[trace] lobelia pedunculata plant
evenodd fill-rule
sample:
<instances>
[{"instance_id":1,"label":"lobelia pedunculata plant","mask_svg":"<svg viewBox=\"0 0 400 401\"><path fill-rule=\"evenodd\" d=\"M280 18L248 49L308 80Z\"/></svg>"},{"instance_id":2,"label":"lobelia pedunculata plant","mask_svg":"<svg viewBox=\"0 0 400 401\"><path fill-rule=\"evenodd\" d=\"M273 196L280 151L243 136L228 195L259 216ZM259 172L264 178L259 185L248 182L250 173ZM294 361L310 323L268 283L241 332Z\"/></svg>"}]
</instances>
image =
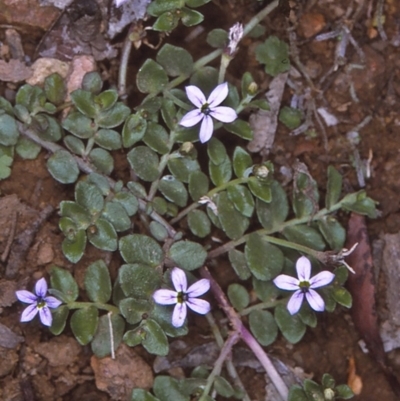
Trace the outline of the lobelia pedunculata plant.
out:
<instances>
[{"instance_id":1,"label":"lobelia pedunculata plant","mask_svg":"<svg viewBox=\"0 0 400 401\"><path fill-rule=\"evenodd\" d=\"M274 177L274 166L270 160L257 165L244 146L252 137L251 125L239 115L245 108L269 110L267 100L258 97L257 86L249 72L243 72L240 91L225 79L225 72L234 56L242 34L247 35L279 2L274 1L253 18L245 27L236 24L229 33L218 30L209 34L208 42L217 49L195 62L188 50L165 43L153 59L146 59L136 77L137 89L147 96L132 110L120 100L116 89L103 90L100 75L93 72L85 75L81 89L71 92L71 103L65 104L65 83L56 73L47 77L43 88L24 84L18 91L14 105L0 97L0 162L8 168L15 153L26 159L36 158L42 148L50 152L46 168L59 183L75 185L74 199L61 201L59 227L65 237L62 244L63 253L71 263L80 263L88 243L103 251L118 252L123 262L113 283L106 263L99 259L87 267L81 297L76 279L68 270L55 266L50 271L50 297L46 297L43 282L29 298L19 296L20 301L32 303L28 321L39 311L43 324L51 322L41 311L49 305L52 315L50 330L55 335L62 333L68 321L74 336L81 345L89 344L98 358L113 354L121 342L133 347L141 345L151 354L165 356L169 351L169 338L187 335L190 310L205 315L221 352L213 367L195 368L189 378L179 380L166 375L156 376L152 393L141 389L133 389L132 400L188 400L195 396L202 401L215 399L216 395L250 400L228 355L239 338L244 341L265 368L277 390L277 397L292 401L311 399L331 400L352 398L351 390L346 385L337 385L331 376L324 374L321 385L311 380L289 390L262 347L272 346L280 333L292 344L300 342L308 327L317 327L317 312L332 312L338 306L351 307L351 296L344 287L349 268L343 260L345 231L335 216L340 209L377 217L375 202L363 191L342 195L342 176L333 166L328 167L324 206L316 182L307 171L301 169L294 175L291 201L283 187ZM152 29L170 31L181 21L188 26L200 22L200 13L189 8L206 4L207 0L154 0L149 7L149 15L157 17ZM257 51L262 52L267 74L276 75L290 68L287 44L272 37ZM228 257L237 281L224 292L213 277L216 257ZM199 298L210 288L214 297L213 308L222 307L230 323L231 333L224 337L210 310L210 302ZM114 157L125 158L131 170L131 181L113 180ZM244 145L227 149L224 143L229 134L235 134ZM125 87L126 56L121 63L120 87ZM221 56L220 71L207 64ZM200 148L207 161L201 164L197 157ZM60 114L68 105L71 109L63 119ZM286 58L285 70L281 70L281 56ZM250 302L250 291L258 300Z\"/></svg>"}]
</instances>

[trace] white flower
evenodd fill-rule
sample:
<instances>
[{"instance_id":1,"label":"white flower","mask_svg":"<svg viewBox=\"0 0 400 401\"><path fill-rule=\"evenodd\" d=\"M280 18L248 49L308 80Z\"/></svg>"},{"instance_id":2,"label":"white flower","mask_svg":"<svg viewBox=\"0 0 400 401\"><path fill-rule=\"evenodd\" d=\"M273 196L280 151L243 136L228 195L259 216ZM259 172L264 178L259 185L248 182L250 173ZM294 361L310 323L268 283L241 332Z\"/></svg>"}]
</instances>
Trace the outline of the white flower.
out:
<instances>
[{"instance_id":1,"label":"white flower","mask_svg":"<svg viewBox=\"0 0 400 401\"><path fill-rule=\"evenodd\" d=\"M184 115L179 124L185 127L191 127L202 121L201 124L199 136L200 142L205 143L211 138L214 129L212 117L224 123L232 123L237 117L236 111L230 107L218 106L224 101L228 94L228 85L225 81L225 83L218 85L211 93L207 100L203 93L198 87L191 85L186 87L186 94L189 99L197 108Z\"/></svg>"},{"instance_id":2,"label":"white flower","mask_svg":"<svg viewBox=\"0 0 400 401\"><path fill-rule=\"evenodd\" d=\"M239 43L243 36L243 25L240 23L236 23L230 28L229 33L229 43L227 47L228 47L229 51L229 55L233 55Z\"/></svg>"},{"instance_id":3,"label":"white flower","mask_svg":"<svg viewBox=\"0 0 400 401\"><path fill-rule=\"evenodd\" d=\"M311 278L311 264L308 258L301 256L296 263L296 267L298 278L296 278L286 275L278 275L273 281L277 287L284 290L295 291L291 297L287 305L288 312L292 315L299 311L305 296L312 309L316 311L323 311L325 307L324 299L313 289L324 286L332 282L335 276L334 274L328 271L323 271Z\"/></svg>"},{"instance_id":4,"label":"white flower","mask_svg":"<svg viewBox=\"0 0 400 401\"><path fill-rule=\"evenodd\" d=\"M24 290L16 291L16 295L18 299L22 302L31 304L22 312L21 318L21 322L26 322L32 320L36 315L39 311L39 316L42 323L47 326L51 326L52 322L52 315L49 308L56 308L63 303L54 297L50 296L46 296L47 290L47 285L46 280L43 278L36 283L35 287L35 291L36 295L28 291Z\"/></svg>"},{"instance_id":5,"label":"white flower","mask_svg":"<svg viewBox=\"0 0 400 401\"><path fill-rule=\"evenodd\" d=\"M162 305L171 305L176 304L172 316L172 323L174 327L181 327L184 323L187 313L187 306L194 311L200 314L207 314L210 310L210 304L206 301L201 299L197 299L198 296L202 295L210 289L210 283L208 279L201 279L187 288L187 279L184 271L176 267L171 271L171 277L175 290L175 291L164 289L157 290L153 295L155 302Z\"/></svg>"}]
</instances>

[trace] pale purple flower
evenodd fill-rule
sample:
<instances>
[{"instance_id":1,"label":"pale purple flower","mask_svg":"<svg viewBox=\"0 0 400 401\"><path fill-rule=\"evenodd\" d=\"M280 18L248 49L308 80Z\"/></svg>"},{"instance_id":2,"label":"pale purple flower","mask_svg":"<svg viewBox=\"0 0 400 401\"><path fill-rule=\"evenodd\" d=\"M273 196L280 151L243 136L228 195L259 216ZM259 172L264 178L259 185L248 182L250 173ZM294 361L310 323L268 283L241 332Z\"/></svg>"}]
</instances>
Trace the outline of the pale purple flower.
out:
<instances>
[{"instance_id":1,"label":"pale purple flower","mask_svg":"<svg viewBox=\"0 0 400 401\"><path fill-rule=\"evenodd\" d=\"M46 296L48 287L46 281L43 277L42 279L38 280L35 286L35 291L36 295L31 292L24 290L16 291L16 295L18 299L22 302L30 304L23 312L21 316L21 322L31 321L36 315L39 311L39 316L42 323L46 326L51 326L52 322L52 316L51 312L48 308L56 308L63 303L54 297L50 296Z\"/></svg>"},{"instance_id":2,"label":"pale purple flower","mask_svg":"<svg viewBox=\"0 0 400 401\"><path fill-rule=\"evenodd\" d=\"M206 301L201 299L197 299L197 297L202 295L208 291L210 287L210 283L208 279L201 279L187 288L187 280L185 272L175 266L171 273L171 277L175 290L163 289L158 290L152 295L155 302L162 305L175 305L172 317L172 323L174 327L181 327L184 323L187 313L187 306L194 311L200 314L207 314L210 310L210 304Z\"/></svg>"},{"instance_id":3,"label":"pale purple flower","mask_svg":"<svg viewBox=\"0 0 400 401\"><path fill-rule=\"evenodd\" d=\"M310 278L311 272L311 264L308 258L302 256L296 261L297 279L291 276L285 275L278 275L273 281L277 287L284 290L295 291L289 300L287 308L291 316L299 311L305 296L312 309L316 311L323 311L325 307L324 299L313 289L324 286L332 282L335 276L334 274L328 271L323 271Z\"/></svg>"},{"instance_id":4,"label":"pale purple flower","mask_svg":"<svg viewBox=\"0 0 400 401\"><path fill-rule=\"evenodd\" d=\"M226 82L218 85L211 93L207 100L203 93L198 87L191 85L186 87L186 94L189 99L197 108L184 115L179 124L185 127L191 127L197 124L201 121L201 125L199 135L200 142L205 143L211 138L214 127L212 117L224 123L232 123L237 117L236 111L229 107L219 105L224 101L228 94L228 85Z\"/></svg>"}]
</instances>

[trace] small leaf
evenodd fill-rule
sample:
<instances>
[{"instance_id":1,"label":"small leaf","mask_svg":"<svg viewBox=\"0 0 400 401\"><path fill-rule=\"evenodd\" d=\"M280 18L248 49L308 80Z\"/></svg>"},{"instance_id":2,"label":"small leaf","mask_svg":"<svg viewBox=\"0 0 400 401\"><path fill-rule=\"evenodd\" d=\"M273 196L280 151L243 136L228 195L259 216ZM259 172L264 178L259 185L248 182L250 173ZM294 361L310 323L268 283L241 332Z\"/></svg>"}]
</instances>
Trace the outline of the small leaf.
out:
<instances>
[{"instance_id":1,"label":"small leaf","mask_svg":"<svg viewBox=\"0 0 400 401\"><path fill-rule=\"evenodd\" d=\"M149 5L147 9L147 13L152 16L159 16L164 13L169 11L173 11L180 8L184 7L186 1L182 0L154 0Z\"/></svg>"},{"instance_id":2,"label":"small leaf","mask_svg":"<svg viewBox=\"0 0 400 401\"><path fill-rule=\"evenodd\" d=\"M104 210L102 214L102 217L106 218L113 226L117 232L127 231L131 226L131 221L125 209L119 202L111 201L106 203Z\"/></svg>"},{"instance_id":3,"label":"small leaf","mask_svg":"<svg viewBox=\"0 0 400 401\"><path fill-rule=\"evenodd\" d=\"M194 171L190 173L189 178L189 192L191 196L194 201L198 201L202 196L206 195L209 189L209 180L207 175L200 171Z\"/></svg>"},{"instance_id":4,"label":"small leaf","mask_svg":"<svg viewBox=\"0 0 400 401\"><path fill-rule=\"evenodd\" d=\"M228 398L232 397L234 393L233 387L231 385L226 379L220 376L216 376L215 380L214 381L214 388L217 393L223 397Z\"/></svg>"},{"instance_id":5,"label":"small leaf","mask_svg":"<svg viewBox=\"0 0 400 401\"><path fill-rule=\"evenodd\" d=\"M72 111L74 112L69 113L67 117L62 121L62 126L63 128L79 138L84 139L88 139L94 136L94 135L97 130L97 125L93 123L93 120L87 117L81 113L77 111Z\"/></svg>"},{"instance_id":6,"label":"small leaf","mask_svg":"<svg viewBox=\"0 0 400 401\"><path fill-rule=\"evenodd\" d=\"M289 241L306 246L313 249L320 251L324 250L326 246L324 241L321 235L316 229L305 224L298 224L300 225L284 227L283 234L286 238Z\"/></svg>"},{"instance_id":7,"label":"small leaf","mask_svg":"<svg viewBox=\"0 0 400 401\"><path fill-rule=\"evenodd\" d=\"M232 166L229 157L227 156L222 163L217 165L209 161L209 172L211 180L214 184L215 186L219 186L224 184L230 181L232 174Z\"/></svg>"},{"instance_id":8,"label":"small leaf","mask_svg":"<svg viewBox=\"0 0 400 401\"><path fill-rule=\"evenodd\" d=\"M171 175L166 175L160 180L158 188L164 196L165 198L179 206L182 207L186 206L188 198L188 194L186 189L182 182L181 182Z\"/></svg>"},{"instance_id":9,"label":"small leaf","mask_svg":"<svg viewBox=\"0 0 400 401\"><path fill-rule=\"evenodd\" d=\"M275 309L275 319L277 324L283 335L290 343L295 344L301 340L304 335L306 331L306 327L298 315L290 315L285 306L281 305L277 305Z\"/></svg>"},{"instance_id":10,"label":"small leaf","mask_svg":"<svg viewBox=\"0 0 400 401\"><path fill-rule=\"evenodd\" d=\"M154 267L158 266L161 263L163 255L161 248L155 240L148 236L144 235L137 234L133 234L121 238L119 242L119 249L122 256L125 262L130 263L136 263L134 262L144 263Z\"/></svg>"},{"instance_id":11,"label":"small leaf","mask_svg":"<svg viewBox=\"0 0 400 401\"><path fill-rule=\"evenodd\" d=\"M99 188L93 184L83 181L79 181L75 187L75 198L78 204L88 211L92 216L98 215L102 211L104 207L104 199L102 194Z\"/></svg>"},{"instance_id":12,"label":"small leaf","mask_svg":"<svg viewBox=\"0 0 400 401\"><path fill-rule=\"evenodd\" d=\"M170 257L177 266L181 268L189 271L197 269L203 265L207 256L207 253L201 245L197 243L189 241L178 241L173 244L170 249L169 254Z\"/></svg>"},{"instance_id":13,"label":"small leaf","mask_svg":"<svg viewBox=\"0 0 400 401\"><path fill-rule=\"evenodd\" d=\"M251 233L245 247L245 254L248 266L253 275L260 280L270 280L278 275L282 270L284 263L284 257L282 251L277 247L269 243L256 233Z\"/></svg>"},{"instance_id":14,"label":"small leaf","mask_svg":"<svg viewBox=\"0 0 400 401\"><path fill-rule=\"evenodd\" d=\"M122 140L124 148L131 148L134 144L142 139L146 131L147 126L147 122L140 114L136 113L137 114L131 114L126 120L122 132Z\"/></svg>"},{"instance_id":15,"label":"small leaf","mask_svg":"<svg viewBox=\"0 0 400 401\"><path fill-rule=\"evenodd\" d=\"M1 157L0 155L0 180L6 179L7 178L11 175L11 171L10 167L12 164L13 160L14 159L6 155L2 155Z\"/></svg>"},{"instance_id":16,"label":"small leaf","mask_svg":"<svg viewBox=\"0 0 400 401\"><path fill-rule=\"evenodd\" d=\"M338 396L339 397L346 400L351 398L354 397L354 393L353 392L350 388L349 386L342 384L344 385L339 385L335 387L335 391L337 392Z\"/></svg>"},{"instance_id":17,"label":"small leaf","mask_svg":"<svg viewBox=\"0 0 400 401\"><path fill-rule=\"evenodd\" d=\"M255 177L250 177L252 178L248 181L248 185L250 190L254 196L263 201L267 203L271 202L272 198L271 187L270 183L266 182L260 180Z\"/></svg>"},{"instance_id":18,"label":"small leaf","mask_svg":"<svg viewBox=\"0 0 400 401\"><path fill-rule=\"evenodd\" d=\"M248 292L245 287L239 284L234 283L236 284L233 284L229 285L227 293L229 299L234 308L240 311L247 307L249 305L250 301L250 297Z\"/></svg>"},{"instance_id":19,"label":"small leaf","mask_svg":"<svg viewBox=\"0 0 400 401\"><path fill-rule=\"evenodd\" d=\"M188 51L184 49L179 47L173 46L167 43L159 50L156 59L159 64L164 68L168 75L172 77L176 77L180 75L184 75L188 76L191 74L193 67L193 59L191 55Z\"/></svg>"},{"instance_id":20,"label":"small leaf","mask_svg":"<svg viewBox=\"0 0 400 401\"><path fill-rule=\"evenodd\" d=\"M159 159L156 153L152 150L145 146L138 146L133 149L127 154L128 161L134 171L139 177L145 181L151 182L157 179L159 174L158 169L159 163Z\"/></svg>"},{"instance_id":21,"label":"small leaf","mask_svg":"<svg viewBox=\"0 0 400 401\"><path fill-rule=\"evenodd\" d=\"M332 292L332 295L335 301L339 303L339 304L348 308L351 308L352 304L352 297L350 293L343 287L335 287Z\"/></svg>"},{"instance_id":22,"label":"small leaf","mask_svg":"<svg viewBox=\"0 0 400 401\"><path fill-rule=\"evenodd\" d=\"M233 158L233 167L235 174L238 178L241 178L245 176L245 172L253 165L253 162L251 157L244 149L240 147L236 147L234 151Z\"/></svg>"},{"instance_id":23,"label":"small leaf","mask_svg":"<svg viewBox=\"0 0 400 401\"><path fill-rule=\"evenodd\" d=\"M80 309L76 311L72 314L70 325L73 333L78 342L82 345L88 344L93 338L97 328L98 322L98 309L94 306L88 306L90 307Z\"/></svg>"},{"instance_id":24,"label":"small leaf","mask_svg":"<svg viewBox=\"0 0 400 401\"><path fill-rule=\"evenodd\" d=\"M269 311L259 310L255 310L250 313L249 317L249 321L250 329L253 334L261 345L266 346L270 345L276 340L278 333L278 327L273 316Z\"/></svg>"},{"instance_id":25,"label":"small leaf","mask_svg":"<svg viewBox=\"0 0 400 401\"><path fill-rule=\"evenodd\" d=\"M157 323L161 326L165 333L169 337L179 337L184 336L188 334L188 328L186 323L182 326L177 328L172 325L172 318L173 308L169 308L162 305L155 304L153 309L149 316L149 317L158 322Z\"/></svg>"},{"instance_id":26,"label":"small leaf","mask_svg":"<svg viewBox=\"0 0 400 401\"><path fill-rule=\"evenodd\" d=\"M62 250L64 255L69 261L73 263L77 263L82 257L85 251L87 238L85 230L78 230L75 234L74 238L70 239L71 238L65 238L62 243Z\"/></svg>"},{"instance_id":27,"label":"small leaf","mask_svg":"<svg viewBox=\"0 0 400 401\"><path fill-rule=\"evenodd\" d=\"M228 252L229 260L234 270L237 275L241 280L245 280L251 277L251 273L247 265L246 259L244 253L239 251L235 249L233 249Z\"/></svg>"},{"instance_id":28,"label":"small leaf","mask_svg":"<svg viewBox=\"0 0 400 401\"><path fill-rule=\"evenodd\" d=\"M150 121L148 122L146 131L143 140L148 147L157 152L161 154L165 154L170 151L169 136L165 128L160 125Z\"/></svg>"},{"instance_id":29,"label":"small leaf","mask_svg":"<svg viewBox=\"0 0 400 401\"><path fill-rule=\"evenodd\" d=\"M180 389L179 383L177 379L167 376L158 375L155 379L153 386L153 390L156 396L162 401L190 401L190 396L183 395Z\"/></svg>"},{"instance_id":30,"label":"small leaf","mask_svg":"<svg viewBox=\"0 0 400 401\"><path fill-rule=\"evenodd\" d=\"M141 326L144 330L146 334L142 342L143 347L151 354L155 355L164 356L168 354L169 350L169 346L167 338L164 332L160 326L157 322L151 319L147 319L143 325Z\"/></svg>"},{"instance_id":31,"label":"small leaf","mask_svg":"<svg viewBox=\"0 0 400 401\"><path fill-rule=\"evenodd\" d=\"M84 115L90 118L94 118L97 112L94 101L94 97L92 93L81 89L77 89L71 93L71 99L76 108Z\"/></svg>"},{"instance_id":32,"label":"small leaf","mask_svg":"<svg viewBox=\"0 0 400 401\"><path fill-rule=\"evenodd\" d=\"M200 238L204 238L211 233L211 224L207 214L200 210L191 210L188 215L188 225L192 233Z\"/></svg>"},{"instance_id":33,"label":"small leaf","mask_svg":"<svg viewBox=\"0 0 400 401\"><path fill-rule=\"evenodd\" d=\"M168 167L170 171L174 176L176 178L181 181L185 183L189 183L189 177L192 172L195 172L200 170L199 162L188 157L171 157L168 161Z\"/></svg>"},{"instance_id":34,"label":"small leaf","mask_svg":"<svg viewBox=\"0 0 400 401\"><path fill-rule=\"evenodd\" d=\"M19 133L18 128L16 122L14 118L7 114L0 114L0 144L6 146L12 146L16 144L20 134Z\"/></svg>"},{"instance_id":35,"label":"small leaf","mask_svg":"<svg viewBox=\"0 0 400 401\"><path fill-rule=\"evenodd\" d=\"M111 329L112 331L113 345L113 349L117 349L122 340L123 335L125 327L124 319L120 315L111 314L111 316L107 314L100 317L98 324L97 330L94 337L93 341L91 343L91 347L94 354L99 358L103 358L111 353Z\"/></svg>"},{"instance_id":36,"label":"small leaf","mask_svg":"<svg viewBox=\"0 0 400 401\"><path fill-rule=\"evenodd\" d=\"M185 7L182 10L182 22L185 26L189 27L200 24L204 19L204 17L201 13L194 10L189 9Z\"/></svg>"},{"instance_id":37,"label":"small leaf","mask_svg":"<svg viewBox=\"0 0 400 401\"><path fill-rule=\"evenodd\" d=\"M121 148L122 144L121 138L120 134L116 131L109 129L101 129L95 134L94 139L95 143L101 147L107 150L117 150Z\"/></svg>"},{"instance_id":38,"label":"small leaf","mask_svg":"<svg viewBox=\"0 0 400 401\"><path fill-rule=\"evenodd\" d=\"M77 298L79 293L77 284L74 278L72 277L71 273L64 269L60 268L56 266L52 266L50 273L50 277L51 287L61 292L63 296L63 301L67 303L74 302Z\"/></svg>"},{"instance_id":39,"label":"small leaf","mask_svg":"<svg viewBox=\"0 0 400 401\"><path fill-rule=\"evenodd\" d=\"M259 280L254 277L253 277L252 281L253 287L258 299L259 299L263 302L269 302L273 301L277 298L280 293L280 291L275 285L272 281L267 281Z\"/></svg>"},{"instance_id":40,"label":"small leaf","mask_svg":"<svg viewBox=\"0 0 400 401\"><path fill-rule=\"evenodd\" d=\"M165 241L168 237L168 232L166 228L161 224L155 221L152 221L149 226L151 234L156 240L161 242Z\"/></svg>"},{"instance_id":41,"label":"small leaf","mask_svg":"<svg viewBox=\"0 0 400 401\"><path fill-rule=\"evenodd\" d=\"M92 302L105 303L109 301L111 297L111 281L109 272L107 266L103 260L98 260L89 265L85 273L84 283L85 285L85 289L89 298Z\"/></svg>"},{"instance_id":42,"label":"small leaf","mask_svg":"<svg viewBox=\"0 0 400 401\"><path fill-rule=\"evenodd\" d=\"M248 140L252 140L254 135L252 130L248 122L245 121L240 119L236 119L234 122L228 124L224 124L224 128L229 132L241 138Z\"/></svg>"},{"instance_id":43,"label":"small leaf","mask_svg":"<svg viewBox=\"0 0 400 401\"><path fill-rule=\"evenodd\" d=\"M89 158L90 160L99 172L104 174L106 175L110 175L114 168L114 162L113 158L109 152L103 149L99 148L96 148L90 151Z\"/></svg>"},{"instance_id":44,"label":"small leaf","mask_svg":"<svg viewBox=\"0 0 400 401\"><path fill-rule=\"evenodd\" d=\"M50 328L51 333L54 335L60 335L63 331L65 327L67 318L69 313L69 309L66 305L62 305L55 309L51 309L52 317L53 317L52 324Z\"/></svg>"},{"instance_id":45,"label":"small leaf","mask_svg":"<svg viewBox=\"0 0 400 401\"><path fill-rule=\"evenodd\" d=\"M310 401L307 395L303 389L298 385L295 385L291 386L288 397L288 401Z\"/></svg>"},{"instance_id":46,"label":"small leaf","mask_svg":"<svg viewBox=\"0 0 400 401\"><path fill-rule=\"evenodd\" d=\"M91 93L96 94L100 93L101 89L102 89L103 81L100 75L97 71L92 71L85 74L82 81L82 89L88 91L93 92Z\"/></svg>"},{"instance_id":47,"label":"small leaf","mask_svg":"<svg viewBox=\"0 0 400 401\"><path fill-rule=\"evenodd\" d=\"M64 184L69 184L73 183L77 180L79 173L79 169L77 163L70 153L64 150L57 150L48 160L46 164L49 171L53 178L60 182Z\"/></svg>"},{"instance_id":48,"label":"small leaf","mask_svg":"<svg viewBox=\"0 0 400 401\"><path fill-rule=\"evenodd\" d=\"M329 246L333 251L338 252L343 249L346 237L346 232L342 225L337 221L335 217L331 216L323 216L318 222L318 227L324 238L327 242Z\"/></svg>"},{"instance_id":49,"label":"small leaf","mask_svg":"<svg viewBox=\"0 0 400 401\"><path fill-rule=\"evenodd\" d=\"M99 127L106 128L113 128L123 124L130 114L131 109L121 102L117 102L111 109L99 112L95 120Z\"/></svg>"},{"instance_id":50,"label":"small leaf","mask_svg":"<svg viewBox=\"0 0 400 401\"><path fill-rule=\"evenodd\" d=\"M224 48L226 45L228 41L228 32L222 29L218 28L210 31L207 36L206 40L209 45L214 48Z\"/></svg>"},{"instance_id":51,"label":"small leaf","mask_svg":"<svg viewBox=\"0 0 400 401\"><path fill-rule=\"evenodd\" d=\"M218 165L226 161L227 156L227 152L225 147L222 142L215 138L211 138L211 139L208 143L207 148L207 152L210 160L213 164Z\"/></svg>"},{"instance_id":52,"label":"small leaf","mask_svg":"<svg viewBox=\"0 0 400 401\"><path fill-rule=\"evenodd\" d=\"M288 71L290 67L289 56L289 49L287 44L275 36L269 36L267 40L264 43L257 46L255 52L257 61L265 65L265 71L274 77L283 72Z\"/></svg>"},{"instance_id":53,"label":"small leaf","mask_svg":"<svg viewBox=\"0 0 400 401\"><path fill-rule=\"evenodd\" d=\"M235 207L240 213L246 217L251 217L253 213L254 209L254 200L249 190L245 187L241 185L234 186L229 186L227 190L228 197Z\"/></svg>"},{"instance_id":54,"label":"small leaf","mask_svg":"<svg viewBox=\"0 0 400 401\"><path fill-rule=\"evenodd\" d=\"M168 77L166 72L161 65L150 59L147 59L143 65L139 70L136 81L139 91L143 93L157 93L163 90L165 86L168 82Z\"/></svg>"},{"instance_id":55,"label":"small leaf","mask_svg":"<svg viewBox=\"0 0 400 401\"><path fill-rule=\"evenodd\" d=\"M60 204L60 212L61 216L65 217L69 217L76 224L76 228L85 230L90 224L91 220L89 212L83 207L76 202L68 201L61 201ZM62 228L60 223L60 229L67 235L63 228Z\"/></svg>"},{"instance_id":56,"label":"small leaf","mask_svg":"<svg viewBox=\"0 0 400 401\"><path fill-rule=\"evenodd\" d=\"M118 95L117 91L113 89L109 89L109 90L104 91L96 96L94 98L95 103L100 109L101 110L107 110L114 106L116 103L118 99Z\"/></svg>"},{"instance_id":57,"label":"small leaf","mask_svg":"<svg viewBox=\"0 0 400 401\"><path fill-rule=\"evenodd\" d=\"M20 157L27 160L31 160L36 159L36 158L40 152L41 148L42 147L29 139L25 137L20 137L18 140L15 150Z\"/></svg>"},{"instance_id":58,"label":"small leaf","mask_svg":"<svg viewBox=\"0 0 400 401\"><path fill-rule=\"evenodd\" d=\"M327 190L325 200L325 205L328 210L339 201L342 189L342 176L331 164L328 168L328 177Z\"/></svg>"},{"instance_id":59,"label":"small leaf","mask_svg":"<svg viewBox=\"0 0 400 401\"><path fill-rule=\"evenodd\" d=\"M291 130L293 130L300 126L302 121L303 115L303 114L300 110L286 106L282 107L279 113L279 121L282 122L285 126Z\"/></svg>"},{"instance_id":60,"label":"small leaf","mask_svg":"<svg viewBox=\"0 0 400 401\"><path fill-rule=\"evenodd\" d=\"M64 80L58 73L54 73L46 77L44 84L44 89L47 99L52 103L58 106L63 103L66 93L66 89L65 85Z\"/></svg>"},{"instance_id":61,"label":"small leaf","mask_svg":"<svg viewBox=\"0 0 400 401\"><path fill-rule=\"evenodd\" d=\"M89 227L87 235L90 243L99 249L106 251L114 251L118 248L117 238L117 234L114 228L111 223L104 219L99 218L93 226Z\"/></svg>"},{"instance_id":62,"label":"small leaf","mask_svg":"<svg viewBox=\"0 0 400 401\"><path fill-rule=\"evenodd\" d=\"M155 22L152 27L153 30L157 31L166 32L170 32L175 29L178 25L180 19L180 15L176 11L174 12L166 12L160 15Z\"/></svg>"},{"instance_id":63,"label":"small leaf","mask_svg":"<svg viewBox=\"0 0 400 401\"><path fill-rule=\"evenodd\" d=\"M65 145L68 150L80 156L83 156L85 152L85 146L84 142L80 139L73 135L66 135L63 140Z\"/></svg>"},{"instance_id":64,"label":"small leaf","mask_svg":"<svg viewBox=\"0 0 400 401\"><path fill-rule=\"evenodd\" d=\"M160 401L160 400L147 391L143 389L136 388L132 390L131 401Z\"/></svg>"},{"instance_id":65,"label":"small leaf","mask_svg":"<svg viewBox=\"0 0 400 401\"><path fill-rule=\"evenodd\" d=\"M311 177L307 174L299 173L295 180L296 180L294 185L295 187L293 191L293 209L298 219L303 217L310 216L316 212L318 207L319 196L318 187L316 181Z\"/></svg>"},{"instance_id":66,"label":"small leaf","mask_svg":"<svg viewBox=\"0 0 400 401\"><path fill-rule=\"evenodd\" d=\"M151 309L151 304L146 300L139 300L132 298L128 297L123 299L118 305L121 312L129 324L135 324L140 323L143 318Z\"/></svg>"}]
</instances>

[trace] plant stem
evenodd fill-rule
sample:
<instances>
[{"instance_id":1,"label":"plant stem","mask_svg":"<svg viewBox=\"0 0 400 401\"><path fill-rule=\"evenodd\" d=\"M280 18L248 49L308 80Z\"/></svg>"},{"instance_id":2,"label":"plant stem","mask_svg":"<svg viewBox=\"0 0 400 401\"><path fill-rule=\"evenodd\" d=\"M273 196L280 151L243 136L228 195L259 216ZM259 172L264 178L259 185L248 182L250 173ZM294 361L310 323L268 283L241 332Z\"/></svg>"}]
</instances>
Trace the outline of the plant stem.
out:
<instances>
[{"instance_id":1,"label":"plant stem","mask_svg":"<svg viewBox=\"0 0 400 401\"><path fill-rule=\"evenodd\" d=\"M111 312L115 314L120 314L120 313L119 309L115 306L109 304L105 304L96 302L71 302L65 305L71 310L76 309L81 309L86 308L91 306L95 306L97 309L104 310Z\"/></svg>"},{"instance_id":2,"label":"plant stem","mask_svg":"<svg viewBox=\"0 0 400 401\"><path fill-rule=\"evenodd\" d=\"M272 308L286 301L285 299L281 300L277 300L266 302L259 303L255 305L248 307L244 309L240 312L240 315L243 316L250 314L252 311L256 310L260 310Z\"/></svg>"},{"instance_id":3,"label":"plant stem","mask_svg":"<svg viewBox=\"0 0 400 401\"><path fill-rule=\"evenodd\" d=\"M132 47L132 42L130 38L133 26L132 24L124 40L121 55L120 65L118 77L118 93L121 98L126 98L126 82L128 63Z\"/></svg>"}]
</instances>

